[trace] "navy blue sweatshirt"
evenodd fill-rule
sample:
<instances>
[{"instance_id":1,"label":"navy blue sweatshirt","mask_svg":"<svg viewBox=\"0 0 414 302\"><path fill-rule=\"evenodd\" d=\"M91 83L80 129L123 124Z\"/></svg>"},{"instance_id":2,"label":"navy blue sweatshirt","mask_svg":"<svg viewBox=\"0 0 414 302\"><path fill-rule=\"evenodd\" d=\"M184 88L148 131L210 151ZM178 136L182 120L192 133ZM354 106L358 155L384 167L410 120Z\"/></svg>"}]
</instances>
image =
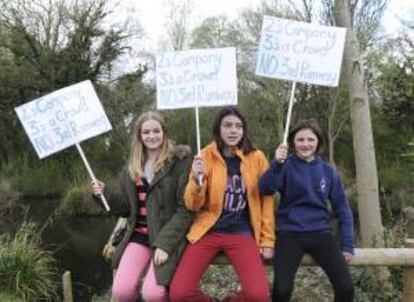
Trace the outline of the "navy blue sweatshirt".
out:
<instances>
[{"instance_id":1,"label":"navy blue sweatshirt","mask_svg":"<svg viewBox=\"0 0 414 302\"><path fill-rule=\"evenodd\" d=\"M349 252L353 253L353 217L340 179L334 168L324 161L318 155L314 160L307 162L294 155L290 155L283 165L281 165L272 160L270 167L262 176L259 183L260 193L263 195L273 195L276 191L280 192L281 198L277 214L277 228L279 232L331 232L332 227L330 221L330 215L328 207L328 200L331 202L333 211L338 217L341 234L341 247L343 251Z\"/></svg>"}]
</instances>

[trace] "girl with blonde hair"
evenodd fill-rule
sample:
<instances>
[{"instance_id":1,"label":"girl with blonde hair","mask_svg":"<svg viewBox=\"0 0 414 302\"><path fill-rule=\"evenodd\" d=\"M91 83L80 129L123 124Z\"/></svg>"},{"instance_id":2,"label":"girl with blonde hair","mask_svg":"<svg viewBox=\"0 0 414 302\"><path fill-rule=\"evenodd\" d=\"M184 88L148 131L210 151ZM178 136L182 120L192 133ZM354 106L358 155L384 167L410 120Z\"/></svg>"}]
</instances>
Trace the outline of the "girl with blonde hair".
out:
<instances>
[{"instance_id":1,"label":"girl with blonde hair","mask_svg":"<svg viewBox=\"0 0 414 302\"><path fill-rule=\"evenodd\" d=\"M127 229L113 256L113 267L117 268L112 287L112 294L116 301L135 301L137 296L137 287L140 279L142 279L141 295L144 301L167 301L167 293L166 288L169 284L186 243L185 234L192 220L192 214L184 208L183 193L187 181L190 164L189 157L190 151L188 146L175 146L173 142L168 139L166 125L161 115L157 112L149 111L140 115L135 124L133 132L129 157L127 164L120 177L120 188L114 192L106 192L104 183L100 181L93 182L93 192L96 197L105 192L108 197L108 202L111 209L110 214L128 218Z\"/></svg>"}]
</instances>

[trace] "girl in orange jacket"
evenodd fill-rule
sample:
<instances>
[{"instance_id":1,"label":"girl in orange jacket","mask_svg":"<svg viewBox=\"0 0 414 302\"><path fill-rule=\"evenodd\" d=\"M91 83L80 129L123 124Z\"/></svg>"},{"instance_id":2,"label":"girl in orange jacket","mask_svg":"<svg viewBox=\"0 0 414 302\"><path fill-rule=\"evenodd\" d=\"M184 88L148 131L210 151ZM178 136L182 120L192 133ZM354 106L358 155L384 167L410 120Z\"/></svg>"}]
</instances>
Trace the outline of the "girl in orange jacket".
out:
<instances>
[{"instance_id":1,"label":"girl in orange jacket","mask_svg":"<svg viewBox=\"0 0 414 302\"><path fill-rule=\"evenodd\" d=\"M173 279L170 290L170 297L172 302L179 301L211 301L210 297L199 291L199 282L203 274L217 253L222 252L226 255L239 277L241 284L241 290L237 295L230 297L230 301L269 301L269 288L260 256L267 259L272 257L275 238L274 225L274 202L271 196L262 197L259 193L258 184L260 177L268 168L268 162L263 153L255 148L248 137L246 121L236 107L225 107L218 114L213 125L213 131L214 141L207 146L201 151L201 155L195 157L192 166L192 172L186 188L184 198L187 209L194 212L196 216L187 235L187 239L190 243L183 254Z\"/></svg>"}]
</instances>

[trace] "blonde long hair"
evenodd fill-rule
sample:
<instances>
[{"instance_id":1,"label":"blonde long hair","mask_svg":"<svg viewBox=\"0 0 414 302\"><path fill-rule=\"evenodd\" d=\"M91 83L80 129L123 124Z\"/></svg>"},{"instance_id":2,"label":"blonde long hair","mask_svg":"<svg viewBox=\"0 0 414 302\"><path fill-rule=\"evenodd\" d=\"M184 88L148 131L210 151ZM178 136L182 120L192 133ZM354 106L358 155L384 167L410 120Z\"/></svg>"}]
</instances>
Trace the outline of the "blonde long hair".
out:
<instances>
[{"instance_id":1,"label":"blonde long hair","mask_svg":"<svg viewBox=\"0 0 414 302\"><path fill-rule=\"evenodd\" d=\"M173 155L174 143L168 139L166 126L164 118L158 112L152 111L148 111L141 114L136 121L134 126L129 157L127 165L129 176L133 180L138 176L144 176L144 166L146 158L146 151L141 138L141 129L143 123L149 120L154 120L160 123L163 131L163 141L161 146L161 150L158 156L155 161L154 169L154 173L159 172L164 166L167 161L171 159Z\"/></svg>"}]
</instances>

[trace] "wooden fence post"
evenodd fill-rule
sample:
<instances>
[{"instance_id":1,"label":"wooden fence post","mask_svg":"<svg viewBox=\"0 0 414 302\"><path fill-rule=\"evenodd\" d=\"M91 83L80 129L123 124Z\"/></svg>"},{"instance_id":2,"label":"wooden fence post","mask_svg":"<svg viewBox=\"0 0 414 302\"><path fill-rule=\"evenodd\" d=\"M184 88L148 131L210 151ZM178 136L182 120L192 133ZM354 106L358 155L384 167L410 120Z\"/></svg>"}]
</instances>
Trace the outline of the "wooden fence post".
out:
<instances>
[{"instance_id":1,"label":"wooden fence post","mask_svg":"<svg viewBox=\"0 0 414 302\"><path fill-rule=\"evenodd\" d=\"M405 266L404 269L403 298L403 302L409 302L414 301L414 266ZM410 207L404 209L404 213L408 223L407 226L407 231L408 237L405 241L405 247L414 249L414 208Z\"/></svg>"},{"instance_id":2,"label":"wooden fence post","mask_svg":"<svg viewBox=\"0 0 414 302\"><path fill-rule=\"evenodd\" d=\"M63 301L66 302L73 302L72 286L71 273L70 271L66 271L63 275L62 277L63 287Z\"/></svg>"}]
</instances>

